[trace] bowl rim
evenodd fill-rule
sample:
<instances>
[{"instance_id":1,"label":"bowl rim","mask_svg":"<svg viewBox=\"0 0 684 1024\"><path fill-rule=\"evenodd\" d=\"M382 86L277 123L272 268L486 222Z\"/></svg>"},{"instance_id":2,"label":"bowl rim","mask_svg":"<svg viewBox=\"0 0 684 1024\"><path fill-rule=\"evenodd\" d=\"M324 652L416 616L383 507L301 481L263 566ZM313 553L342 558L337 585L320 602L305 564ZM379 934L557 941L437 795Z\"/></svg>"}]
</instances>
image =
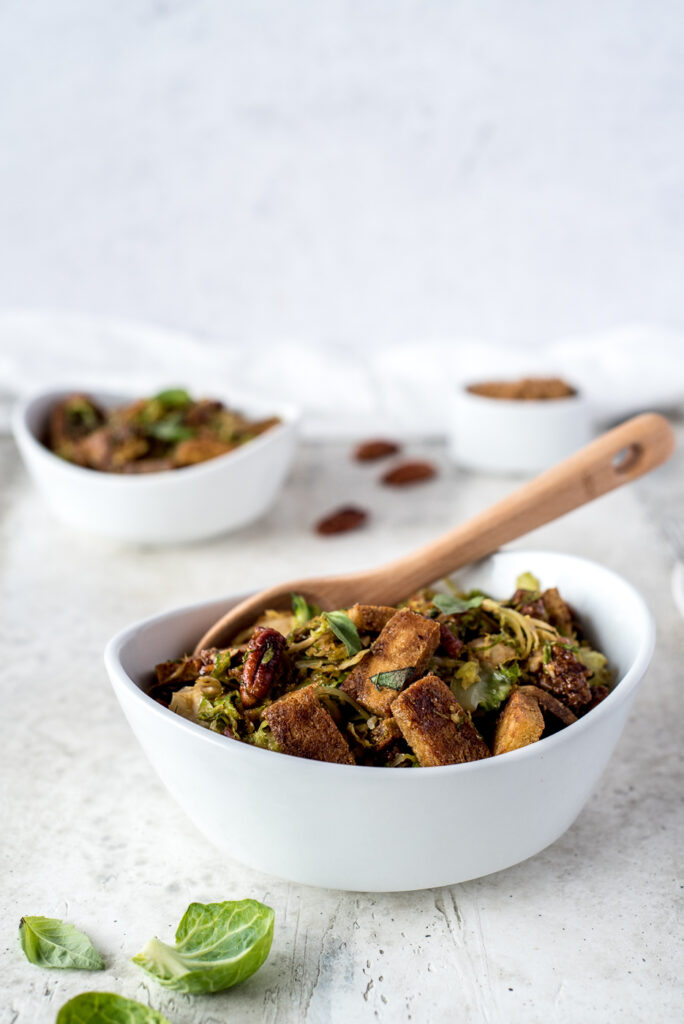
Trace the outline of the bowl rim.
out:
<instances>
[{"instance_id":1,"label":"bowl rim","mask_svg":"<svg viewBox=\"0 0 684 1024\"><path fill-rule=\"evenodd\" d=\"M150 713L159 715L172 728L191 733L198 741L217 745L246 765L259 763L252 759L276 758L273 764L274 769L280 763L282 770L302 771L307 764L309 770L339 779L360 776L377 779L398 777L396 782L388 785L397 785L404 773L378 766L344 765L300 758L237 741L226 745L226 739L185 719L153 700L124 670L120 656L122 650L130 640L162 621L179 617L225 601L234 603L249 595L237 594L205 600L166 611L131 624L114 635L107 644L104 653L105 666L115 691L120 686ZM512 751L476 761L453 765L433 766L426 772L411 773L411 777L428 779L457 773L464 776L473 771L486 772L499 770L498 766L533 757L542 757L556 747L573 741L580 731L591 727L627 698L643 678L652 656L655 644L655 625L653 617L643 597L633 585L618 573L592 560L562 552L536 550L504 549L472 565L479 565L502 556L524 556L529 560L550 556L577 567L589 567L606 575L619 585L639 608L642 615L640 644L632 663L605 699L584 716L565 728L537 742Z\"/></svg>"},{"instance_id":2,"label":"bowl rim","mask_svg":"<svg viewBox=\"0 0 684 1024\"><path fill-rule=\"evenodd\" d=\"M240 464L295 428L301 419L301 411L291 403L272 402L245 391L237 398L225 391L218 400L233 403L247 410L267 407L282 420L264 433L233 450L194 465L139 474L122 474L99 471L75 465L59 457L41 442L29 425L28 418L37 404L43 402L54 403L72 394L78 393L78 389L59 387L39 390L18 399L14 404L11 415L12 432L18 445L24 444L37 459L60 469L75 482L97 481L106 486L142 488L159 485L166 486L182 480L191 480L229 465L234 466ZM84 392L98 400L119 402L134 401L135 397L125 395L121 392L98 388L87 388Z\"/></svg>"}]
</instances>

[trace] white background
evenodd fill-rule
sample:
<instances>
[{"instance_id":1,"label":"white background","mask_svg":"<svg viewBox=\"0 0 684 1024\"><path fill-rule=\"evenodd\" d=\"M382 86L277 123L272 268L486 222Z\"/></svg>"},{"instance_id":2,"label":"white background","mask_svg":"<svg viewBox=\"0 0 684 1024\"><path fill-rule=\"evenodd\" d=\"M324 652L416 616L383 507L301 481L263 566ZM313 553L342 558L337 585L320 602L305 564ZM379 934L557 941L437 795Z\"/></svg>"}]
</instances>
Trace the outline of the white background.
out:
<instances>
[{"instance_id":1,"label":"white background","mask_svg":"<svg viewBox=\"0 0 684 1024\"><path fill-rule=\"evenodd\" d=\"M469 2L359 2L174 0L3 0L0 11L0 307L72 310L151 322L213 335L246 347L283 338L359 350L423 338L479 337L496 342L540 342L636 320L683 326L684 10L676 1L543 4L532 0Z\"/></svg>"}]
</instances>

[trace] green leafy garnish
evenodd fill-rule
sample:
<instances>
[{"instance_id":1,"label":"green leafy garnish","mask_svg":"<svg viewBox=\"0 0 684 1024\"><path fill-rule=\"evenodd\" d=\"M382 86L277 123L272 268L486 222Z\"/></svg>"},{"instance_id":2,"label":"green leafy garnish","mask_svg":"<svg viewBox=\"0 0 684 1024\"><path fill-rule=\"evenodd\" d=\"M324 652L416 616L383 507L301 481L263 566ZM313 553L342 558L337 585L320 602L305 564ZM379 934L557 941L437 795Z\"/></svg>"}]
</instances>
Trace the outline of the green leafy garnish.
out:
<instances>
[{"instance_id":1,"label":"green leafy garnish","mask_svg":"<svg viewBox=\"0 0 684 1024\"><path fill-rule=\"evenodd\" d=\"M404 686L413 676L415 672L415 666L379 673L371 676L370 680L379 690L383 687L389 688L400 691Z\"/></svg>"},{"instance_id":2,"label":"green leafy garnish","mask_svg":"<svg viewBox=\"0 0 684 1024\"><path fill-rule=\"evenodd\" d=\"M295 618L295 628L301 627L305 625L318 614L318 610L308 603L303 596L293 593L291 596L293 613Z\"/></svg>"},{"instance_id":3,"label":"green leafy garnish","mask_svg":"<svg viewBox=\"0 0 684 1024\"><path fill-rule=\"evenodd\" d=\"M191 397L185 389L175 388L163 390L156 395L152 400L157 401L168 407L176 408L185 406L191 403Z\"/></svg>"},{"instance_id":4,"label":"green leafy garnish","mask_svg":"<svg viewBox=\"0 0 684 1024\"><path fill-rule=\"evenodd\" d=\"M128 999L116 994L101 992L87 992L74 997L61 1007L56 1018L56 1024L170 1024L169 1020L159 1012L136 1001Z\"/></svg>"},{"instance_id":5,"label":"green leafy garnish","mask_svg":"<svg viewBox=\"0 0 684 1024\"><path fill-rule=\"evenodd\" d=\"M99 418L93 405L86 399L79 397L74 397L66 404L65 409L66 414L71 421L76 425L81 427L88 432L96 428L99 422Z\"/></svg>"},{"instance_id":6,"label":"green leafy garnish","mask_svg":"<svg viewBox=\"0 0 684 1024\"><path fill-rule=\"evenodd\" d=\"M182 413L173 413L158 421L149 423L145 427L146 434L157 440L168 443L176 443L180 441L189 439L195 437L195 430L182 424Z\"/></svg>"},{"instance_id":7,"label":"green leafy garnish","mask_svg":"<svg viewBox=\"0 0 684 1024\"><path fill-rule=\"evenodd\" d=\"M432 602L443 614L460 614L469 610L479 607L484 599L483 595L478 594L470 598L462 598L455 595L445 594L437 594L432 598Z\"/></svg>"},{"instance_id":8,"label":"green leafy garnish","mask_svg":"<svg viewBox=\"0 0 684 1024\"><path fill-rule=\"evenodd\" d=\"M21 918L19 929L20 944L29 962L44 967L66 969L95 970L104 969L104 962L92 945L88 937L73 926L58 919L36 916L30 916Z\"/></svg>"},{"instance_id":9,"label":"green leafy garnish","mask_svg":"<svg viewBox=\"0 0 684 1024\"><path fill-rule=\"evenodd\" d=\"M171 946L153 937L133 960L163 986L190 994L202 994L227 989L250 977L264 962L269 954L273 937L274 913L272 909L253 899L210 904L191 903L180 922L176 934L176 946Z\"/></svg>"},{"instance_id":10,"label":"green leafy garnish","mask_svg":"<svg viewBox=\"0 0 684 1024\"><path fill-rule=\"evenodd\" d=\"M521 590L532 591L540 591L540 582L531 572L525 572L518 576L516 582L516 588Z\"/></svg>"},{"instance_id":11,"label":"green leafy garnish","mask_svg":"<svg viewBox=\"0 0 684 1024\"><path fill-rule=\"evenodd\" d=\"M341 611L325 612L324 616L330 629L337 638L345 645L348 655L352 656L356 654L361 650L362 644L356 627L347 614Z\"/></svg>"}]
</instances>

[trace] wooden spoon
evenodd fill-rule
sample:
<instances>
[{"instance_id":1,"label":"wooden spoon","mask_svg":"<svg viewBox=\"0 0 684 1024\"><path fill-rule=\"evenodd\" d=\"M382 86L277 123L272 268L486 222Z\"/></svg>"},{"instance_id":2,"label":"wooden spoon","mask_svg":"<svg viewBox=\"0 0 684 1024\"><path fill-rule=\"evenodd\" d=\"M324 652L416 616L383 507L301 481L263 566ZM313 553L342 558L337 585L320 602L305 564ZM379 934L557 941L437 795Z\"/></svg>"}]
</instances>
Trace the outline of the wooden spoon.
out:
<instances>
[{"instance_id":1,"label":"wooden spoon","mask_svg":"<svg viewBox=\"0 0 684 1024\"><path fill-rule=\"evenodd\" d=\"M267 609L289 607L292 593L300 594L325 610L347 608L356 603L393 605L418 590L491 553L504 544L594 499L636 479L664 462L674 450L674 433L663 416L651 413L635 417L606 433L554 467L528 482L499 502L427 545L404 557L369 571L285 582L258 593L232 608L205 633L195 648L195 653L207 647L225 645L238 632L248 626Z\"/></svg>"}]
</instances>

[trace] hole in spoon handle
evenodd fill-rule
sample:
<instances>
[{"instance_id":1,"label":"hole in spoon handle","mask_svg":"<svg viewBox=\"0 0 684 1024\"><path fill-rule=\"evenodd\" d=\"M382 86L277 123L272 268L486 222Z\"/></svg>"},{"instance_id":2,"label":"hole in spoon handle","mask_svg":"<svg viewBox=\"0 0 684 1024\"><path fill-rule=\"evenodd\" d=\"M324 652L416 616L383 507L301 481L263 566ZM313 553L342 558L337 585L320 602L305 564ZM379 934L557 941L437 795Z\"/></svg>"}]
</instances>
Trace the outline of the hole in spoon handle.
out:
<instances>
[{"instance_id":1,"label":"hole in spoon handle","mask_svg":"<svg viewBox=\"0 0 684 1024\"><path fill-rule=\"evenodd\" d=\"M644 456L644 447L636 442L621 449L612 459L612 465L616 475L621 476L637 469Z\"/></svg>"},{"instance_id":2,"label":"hole in spoon handle","mask_svg":"<svg viewBox=\"0 0 684 1024\"><path fill-rule=\"evenodd\" d=\"M666 461L674 449L674 433L668 421L658 414L650 413L635 417L616 428L604 437L612 442L612 454L610 458L611 475L615 486L635 479Z\"/></svg>"}]
</instances>

